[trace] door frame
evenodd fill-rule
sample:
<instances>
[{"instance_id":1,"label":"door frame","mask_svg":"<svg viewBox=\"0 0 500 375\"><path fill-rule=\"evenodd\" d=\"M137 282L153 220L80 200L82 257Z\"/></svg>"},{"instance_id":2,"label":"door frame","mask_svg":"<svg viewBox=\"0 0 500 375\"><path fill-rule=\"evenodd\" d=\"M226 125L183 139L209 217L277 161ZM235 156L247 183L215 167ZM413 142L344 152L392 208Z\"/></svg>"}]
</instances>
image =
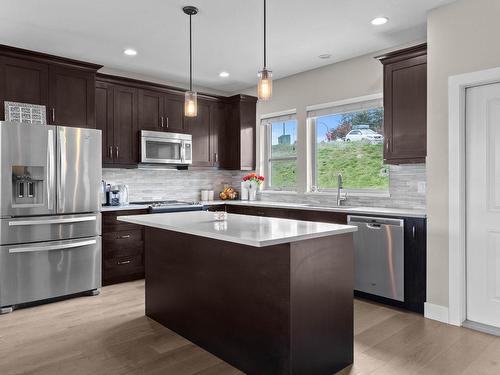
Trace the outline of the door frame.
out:
<instances>
[{"instance_id":1,"label":"door frame","mask_svg":"<svg viewBox=\"0 0 500 375\"><path fill-rule=\"evenodd\" d=\"M466 292L467 288L466 277L466 141L466 88L489 84L500 83L500 67L448 77L448 105L449 115L448 132L449 136L448 151L448 160L449 174L448 181L449 203L449 224L448 237L449 243L448 247L449 261L449 298L448 323L462 327L467 318L467 297Z\"/></svg>"}]
</instances>

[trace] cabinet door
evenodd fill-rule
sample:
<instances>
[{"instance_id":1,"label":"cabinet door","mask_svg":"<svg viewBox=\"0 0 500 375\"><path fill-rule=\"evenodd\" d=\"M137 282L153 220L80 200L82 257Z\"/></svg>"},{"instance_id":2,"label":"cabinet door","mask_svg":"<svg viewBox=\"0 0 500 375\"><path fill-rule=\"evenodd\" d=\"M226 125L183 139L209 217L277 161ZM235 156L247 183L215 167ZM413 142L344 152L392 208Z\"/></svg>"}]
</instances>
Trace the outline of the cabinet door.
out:
<instances>
[{"instance_id":1,"label":"cabinet door","mask_svg":"<svg viewBox=\"0 0 500 375\"><path fill-rule=\"evenodd\" d=\"M137 164L138 154L137 107L137 89L128 87L116 85L113 86L113 111L114 157L114 164L129 165Z\"/></svg>"},{"instance_id":2,"label":"cabinet door","mask_svg":"<svg viewBox=\"0 0 500 375\"><path fill-rule=\"evenodd\" d=\"M96 104L96 128L102 130L102 158L103 164L109 164L113 163L114 134L113 127L113 90L111 85L97 81L96 86L95 100Z\"/></svg>"},{"instance_id":3,"label":"cabinet door","mask_svg":"<svg viewBox=\"0 0 500 375\"><path fill-rule=\"evenodd\" d=\"M165 125L164 114L164 96L163 92L153 91L139 90L139 130L145 130L160 131L164 129Z\"/></svg>"},{"instance_id":4,"label":"cabinet door","mask_svg":"<svg viewBox=\"0 0 500 375\"><path fill-rule=\"evenodd\" d=\"M212 106L210 126L211 128L211 145L213 166L220 167L221 163L221 159L223 155L223 151L221 149L224 144L224 140L222 138L224 133L226 117L225 105L222 103L213 103Z\"/></svg>"},{"instance_id":5,"label":"cabinet door","mask_svg":"<svg viewBox=\"0 0 500 375\"><path fill-rule=\"evenodd\" d=\"M211 152L210 129L210 106L208 103L198 100L198 114L196 118L186 118L187 131L192 135L193 147L192 145L193 153L193 166L197 166L204 167L213 165L212 161Z\"/></svg>"},{"instance_id":6,"label":"cabinet door","mask_svg":"<svg viewBox=\"0 0 500 375\"><path fill-rule=\"evenodd\" d=\"M0 83L0 108L1 118L4 119L4 101L10 101L34 104L43 105L48 105L48 65L27 60L5 57L0 57L1 72Z\"/></svg>"},{"instance_id":7,"label":"cabinet door","mask_svg":"<svg viewBox=\"0 0 500 375\"><path fill-rule=\"evenodd\" d=\"M426 220L418 218L405 218L405 231L404 235L405 247L404 255L405 254L404 266L405 274L405 307L415 312L423 313L424 308L424 304L426 300Z\"/></svg>"},{"instance_id":8,"label":"cabinet door","mask_svg":"<svg viewBox=\"0 0 500 375\"><path fill-rule=\"evenodd\" d=\"M168 94L170 95L165 95L164 108L164 130L172 132L182 132L184 129L184 96L178 95L172 95Z\"/></svg>"},{"instance_id":9,"label":"cabinet door","mask_svg":"<svg viewBox=\"0 0 500 375\"><path fill-rule=\"evenodd\" d=\"M51 66L49 70L49 101L50 109L48 115L51 124L79 127L95 128L95 73L86 71L58 66Z\"/></svg>"},{"instance_id":10,"label":"cabinet door","mask_svg":"<svg viewBox=\"0 0 500 375\"><path fill-rule=\"evenodd\" d=\"M388 163L417 162L424 162L426 157L427 99L427 73L426 56L425 55L385 65L384 101L385 113L384 129L385 135L385 150L384 157Z\"/></svg>"}]
</instances>

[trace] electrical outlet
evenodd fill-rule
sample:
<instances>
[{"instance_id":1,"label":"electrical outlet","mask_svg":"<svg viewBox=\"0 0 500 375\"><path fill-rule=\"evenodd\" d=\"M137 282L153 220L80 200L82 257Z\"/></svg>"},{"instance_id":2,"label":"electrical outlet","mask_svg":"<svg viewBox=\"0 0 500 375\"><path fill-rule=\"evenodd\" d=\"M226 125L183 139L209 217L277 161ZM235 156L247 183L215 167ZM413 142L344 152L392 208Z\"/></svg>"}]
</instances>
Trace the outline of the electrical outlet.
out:
<instances>
[{"instance_id":1,"label":"electrical outlet","mask_svg":"<svg viewBox=\"0 0 500 375\"><path fill-rule=\"evenodd\" d=\"M424 181L418 181L417 185L418 193L425 194L426 192L426 182Z\"/></svg>"}]
</instances>

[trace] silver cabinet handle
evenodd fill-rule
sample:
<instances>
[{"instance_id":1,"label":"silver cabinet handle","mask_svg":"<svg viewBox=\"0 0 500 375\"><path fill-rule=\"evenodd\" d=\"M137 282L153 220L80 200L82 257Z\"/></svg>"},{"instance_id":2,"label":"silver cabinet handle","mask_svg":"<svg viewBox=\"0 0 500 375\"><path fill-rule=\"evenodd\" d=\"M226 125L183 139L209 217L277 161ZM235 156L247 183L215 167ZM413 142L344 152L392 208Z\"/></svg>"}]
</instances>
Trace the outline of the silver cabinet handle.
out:
<instances>
[{"instance_id":1,"label":"silver cabinet handle","mask_svg":"<svg viewBox=\"0 0 500 375\"><path fill-rule=\"evenodd\" d=\"M120 158L119 157L119 147L117 146L115 146L116 155L116 159Z\"/></svg>"},{"instance_id":2,"label":"silver cabinet handle","mask_svg":"<svg viewBox=\"0 0 500 375\"><path fill-rule=\"evenodd\" d=\"M164 126L164 118L162 115L160 118L160 125L162 129Z\"/></svg>"},{"instance_id":3,"label":"silver cabinet handle","mask_svg":"<svg viewBox=\"0 0 500 375\"><path fill-rule=\"evenodd\" d=\"M112 158L113 158L113 147L111 146L109 146L109 157Z\"/></svg>"},{"instance_id":4,"label":"silver cabinet handle","mask_svg":"<svg viewBox=\"0 0 500 375\"><path fill-rule=\"evenodd\" d=\"M52 108L51 110L52 120L52 124L55 124L55 108Z\"/></svg>"},{"instance_id":5,"label":"silver cabinet handle","mask_svg":"<svg viewBox=\"0 0 500 375\"><path fill-rule=\"evenodd\" d=\"M414 240L416 237L416 228L414 224L412 228L412 234Z\"/></svg>"},{"instance_id":6,"label":"silver cabinet handle","mask_svg":"<svg viewBox=\"0 0 500 375\"><path fill-rule=\"evenodd\" d=\"M117 264L120 265L124 265L129 264L132 262L129 260L125 260L127 261L118 261Z\"/></svg>"},{"instance_id":7,"label":"silver cabinet handle","mask_svg":"<svg viewBox=\"0 0 500 375\"><path fill-rule=\"evenodd\" d=\"M121 239L128 239L132 237L129 235L124 235L119 237Z\"/></svg>"},{"instance_id":8,"label":"silver cabinet handle","mask_svg":"<svg viewBox=\"0 0 500 375\"><path fill-rule=\"evenodd\" d=\"M97 240L88 240L86 241L82 241L64 244L51 245L45 246L34 246L14 248L9 249L9 253L24 253L29 252L46 251L61 250L74 248L97 244Z\"/></svg>"},{"instance_id":9,"label":"silver cabinet handle","mask_svg":"<svg viewBox=\"0 0 500 375\"><path fill-rule=\"evenodd\" d=\"M166 123L166 127L169 128L169 118L167 115L166 120L167 120Z\"/></svg>"},{"instance_id":10,"label":"silver cabinet handle","mask_svg":"<svg viewBox=\"0 0 500 375\"><path fill-rule=\"evenodd\" d=\"M214 153L214 160L217 164L218 160L218 153Z\"/></svg>"},{"instance_id":11,"label":"silver cabinet handle","mask_svg":"<svg viewBox=\"0 0 500 375\"><path fill-rule=\"evenodd\" d=\"M56 219L48 219L44 220L42 219L34 220L30 220L10 221L8 226L24 226L39 225L62 224L67 224L83 222L96 221L98 216L89 216L87 217L70 218Z\"/></svg>"}]
</instances>

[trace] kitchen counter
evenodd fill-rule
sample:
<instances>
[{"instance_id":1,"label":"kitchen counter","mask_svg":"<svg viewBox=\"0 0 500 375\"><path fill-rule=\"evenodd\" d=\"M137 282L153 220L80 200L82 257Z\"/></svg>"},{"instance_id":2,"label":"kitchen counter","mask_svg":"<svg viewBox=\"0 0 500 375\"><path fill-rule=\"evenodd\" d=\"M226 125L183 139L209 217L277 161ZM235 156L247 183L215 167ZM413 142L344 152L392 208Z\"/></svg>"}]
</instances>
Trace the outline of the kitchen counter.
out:
<instances>
[{"instance_id":1,"label":"kitchen counter","mask_svg":"<svg viewBox=\"0 0 500 375\"><path fill-rule=\"evenodd\" d=\"M194 211L190 212L128 216L118 217L118 220L139 225L157 228L219 240L257 247L261 247L299 241L354 232L358 229L354 226L274 218L227 214L227 221L215 221L213 212L203 211Z\"/></svg>"},{"instance_id":2,"label":"kitchen counter","mask_svg":"<svg viewBox=\"0 0 500 375\"><path fill-rule=\"evenodd\" d=\"M218 200L216 201L204 201L200 203L206 206L222 205L223 204L244 206L257 207L267 207L289 209L294 209L329 212L341 212L358 215L378 215L396 217L404 217L425 218L427 213L423 210L408 209L362 206L363 207L345 206L338 207L328 206L320 206L312 204L306 204L266 201L252 201L228 200L224 201Z\"/></svg>"},{"instance_id":3,"label":"kitchen counter","mask_svg":"<svg viewBox=\"0 0 500 375\"><path fill-rule=\"evenodd\" d=\"M110 206L102 206L101 211L102 212L112 212L116 211L135 210L141 210L148 209L149 205L142 205L132 204L134 205L130 205Z\"/></svg>"},{"instance_id":4,"label":"kitchen counter","mask_svg":"<svg viewBox=\"0 0 500 375\"><path fill-rule=\"evenodd\" d=\"M226 222L215 221L213 212L196 211L190 212L149 214L133 216L119 216L117 220L145 226L145 274L146 282L145 311L147 316L234 366L249 375L275 374L286 375L298 374L319 375L336 373L353 362L353 297L354 263L353 226L246 215L228 214Z\"/></svg>"}]
</instances>

